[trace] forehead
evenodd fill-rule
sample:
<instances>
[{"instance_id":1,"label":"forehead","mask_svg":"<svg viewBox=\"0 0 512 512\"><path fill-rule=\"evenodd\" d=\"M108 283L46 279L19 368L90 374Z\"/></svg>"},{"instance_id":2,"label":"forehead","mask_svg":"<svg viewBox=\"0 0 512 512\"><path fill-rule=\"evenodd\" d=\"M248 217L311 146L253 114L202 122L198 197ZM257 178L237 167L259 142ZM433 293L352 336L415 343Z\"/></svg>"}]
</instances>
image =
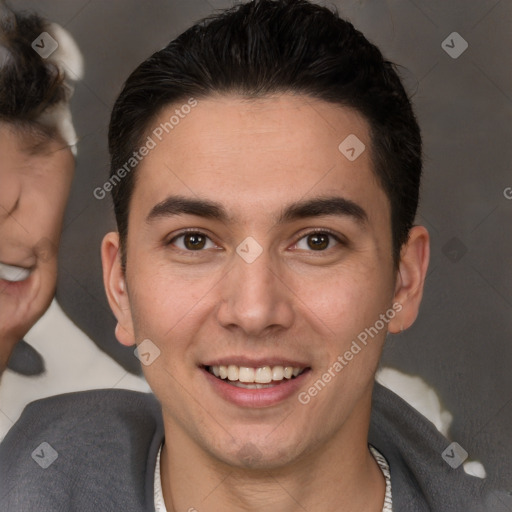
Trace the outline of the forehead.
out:
<instances>
[{"instance_id":1,"label":"forehead","mask_svg":"<svg viewBox=\"0 0 512 512\"><path fill-rule=\"evenodd\" d=\"M14 154L18 153L26 157L48 156L67 146L54 129L41 127L35 125L25 124L16 124L0 121L0 144L6 153Z\"/></svg>"},{"instance_id":2,"label":"forehead","mask_svg":"<svg viewBox=\"0 0 512 512\"><path fill-rule=\"evenodd\" d=\"M164 108L148 129L146 143L151 138L153 147L138 165L134 198L138 196L156 202L164 200L166 195L173 194L213 198L235 208L280 204L297 200L308 195L331 195L338 192L346 196L383 195L373 172L370 135L366 120L355 110L298 95L285 94L249 100L234 96L220 96L197 100L197 106L191 109L177 104ZM386 208L386 200L380 197L379 206Z\"/></svg>"},{"instance_id":3,"label":"forehead","mask_svg":"<svg viewBox=\"0 0 512 512\"><path fill-rule=\"evenodd\" d=\"M59 180L66 184L69 177L73 172L75 165L75 161L69 146L58 137L54 137L41 131L18 127L8 123L0 122L0 166L1 180L25 178L41 178L37 180L26 180L24 187L20 190L35 189L42 184L41 179L48 185L52 183L59 188L61 184Z\"/></svg>"}]
</instances>

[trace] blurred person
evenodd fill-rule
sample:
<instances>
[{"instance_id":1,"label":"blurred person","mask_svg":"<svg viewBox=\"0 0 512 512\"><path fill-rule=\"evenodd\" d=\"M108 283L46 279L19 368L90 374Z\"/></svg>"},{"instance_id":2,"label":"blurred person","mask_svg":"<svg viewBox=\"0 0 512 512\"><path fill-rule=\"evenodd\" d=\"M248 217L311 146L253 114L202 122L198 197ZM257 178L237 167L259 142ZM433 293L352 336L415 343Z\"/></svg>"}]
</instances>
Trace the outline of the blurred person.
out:
<instances>
[{"instance_id":1,"label":"blurred person","mask_svg":"<svg viewBox=\"0 0 512 512\"><path fill-rule=\"evenodd\" d=\"M47 22L35 13L16 12L3 2L0 6L0 332L0 375L9 367L1 382L0 395L0 440L27 403L37 398L66 391L113 385L127 373L100 351L63 313L54 299L57 275L57 255L64 215L75 168L77 137L72 121L69 101L73 91L73 81L80 79L83 73L82 55L72 37L59 25ZM51 306L50 311L34 335L36 349L22 339ZM129 377L125 384L145 391L147 387L140 378Z\"/></svg>"},{"instance_id":2,"label":"blurred person","mask_svg":"<svg viewBox=\"0 0 512 512\"><path fill-rule=\"evenodd\" d=\"M29 330L48 308L54 295L57 273L57 254L64 213L75 167L73 152L76 152L76 134L72 125L69 104L72 89L65 65L68 54L58 47L50 58L42 58L31 45L38 40L42 50L53 42L41 34L51 32L60 39L66 37L68 44L72 42L63 29L55 25L51 26L35 15L18 15L2 2L0 6L0 152L2 156L0 167L0 373L4 371L15 345ZM80 55L76 48L71 48L72 53Z\"/></svg>"}]
</instances>

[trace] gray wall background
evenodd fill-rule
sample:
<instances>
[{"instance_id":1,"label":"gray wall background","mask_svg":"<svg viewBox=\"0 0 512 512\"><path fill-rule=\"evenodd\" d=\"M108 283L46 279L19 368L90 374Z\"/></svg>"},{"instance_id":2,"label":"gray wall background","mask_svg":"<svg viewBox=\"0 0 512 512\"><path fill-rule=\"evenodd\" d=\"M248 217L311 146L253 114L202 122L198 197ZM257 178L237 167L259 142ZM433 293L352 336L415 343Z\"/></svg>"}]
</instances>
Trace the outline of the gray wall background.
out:
<instances>
[{"instance_id":1,"label":"gray wall background","mask_svg":"<svg viewBox=\"0 0 512 512\"><path fill-rule=\"evenodd\" d=\"M404 66L402 73L407 87L414 95L414 104L423 130L426 156L422 201L418 221L429 229L432 239L432 256L422 311L416 324L407 332L389 339L383 363L409 373L420 375L437 390L445 405L456 417L450 433L473 457L483 462L492 480L512 491L512 230L511 226L512 198L512 118L512 3L504 0L340 0L326 4L335 6L391 60ZM130 372L140 371L132 350L121 347L113 337L114 321L105 298L101 278L99 249L102 236L114 226L109 199L95 200L93 190L104 182L108 173L107 134L109 111L125 79L135 66L204 15L233 3L228 0L153 0L148 2L84 0L13 0L14 8L32 8L71 31L85 57L85 79L77 85L72 103L75 125L80 138L77 171L67 212L60 256L58 300L73 321ZM452 58L441 45L454 30L468 42L468 49L457 58ZM461 47L459 42L448 42L457 52Z\"/></svg>"}]
</instances>

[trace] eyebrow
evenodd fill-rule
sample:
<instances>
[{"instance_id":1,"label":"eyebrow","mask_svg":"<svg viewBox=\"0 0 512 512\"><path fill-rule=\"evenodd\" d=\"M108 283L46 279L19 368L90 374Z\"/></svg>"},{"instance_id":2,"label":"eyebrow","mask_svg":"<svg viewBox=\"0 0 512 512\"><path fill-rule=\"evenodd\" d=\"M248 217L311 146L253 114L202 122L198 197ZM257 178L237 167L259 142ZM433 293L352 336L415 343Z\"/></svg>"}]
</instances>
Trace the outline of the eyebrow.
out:
<instances>
[{"instance_id":1,"label":"eyebrow","mask_svg":"<svg viewBox=\"0 0 512 512\"><path fill-rule=\"evenodd\" d=\"M353 201L339 196L327 196L297 201L285 207L278 216L276 223L281 224L301 219L324 216L339 216L348 217L360 224L368 223L368 215L362 207ZM152 208L146 218L146 222L150 223L158 219L181 215L192 215L220 221L228 224L234 220L227 212L222 204L211 200L191 198L182 196L169 196Z\"/></svg>"}]
</instances>

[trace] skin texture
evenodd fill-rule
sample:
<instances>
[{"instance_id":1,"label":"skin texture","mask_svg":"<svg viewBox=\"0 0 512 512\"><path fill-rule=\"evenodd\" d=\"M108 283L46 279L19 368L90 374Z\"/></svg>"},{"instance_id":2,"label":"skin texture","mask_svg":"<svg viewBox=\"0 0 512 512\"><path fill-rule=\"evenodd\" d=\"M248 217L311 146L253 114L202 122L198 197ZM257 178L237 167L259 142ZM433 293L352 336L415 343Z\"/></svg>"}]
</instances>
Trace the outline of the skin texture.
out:
<instances>
[{"instance_id":1,"label":"skin texture","mask_svg":"<svg viewBox=\"0 0 512 512\"><path fill-rule=\"evenodd\" d=\"M64 213L74 171L74 159L68 146L61 139L50 139L37 135L23 134L5 123L0 123L0 152L2 156L0 166L0 263L31 269L30 275L26 280L13 283L0 279L0 375L5 368L14 346L46 311L54 295L57 275L57 252Z\"/></svg>"},{"instance_id":2,"label":"skin texture","mask_svg":"<svg viewBox=\"0 0 512 512\"><path fill-rule=\"evenodd\" d=\"M126 274L121 270L118 233L109 233L103 241L102 252L106 293L118 321L116 335L121 343L129 345L149 339L160 349L160 356L143 369L148 382L162 404L166 436L161 465L163 491L168 510L267 510L296 511L302 507L310 511L381 511L384 497L384 478L367 448L372 386L386 333L385 328L306 405L300 403L296 394L268 407L241 407L223 399L214 390L200 365L222 357L291 359L311 368L298 391L307 390L351 345L352 341L397 302L402 308L385 326L391 333L409 327L417 317L429 255L427 231L415 226L403 251L398 273L393 269L389 201L373 175L368 127L362 116L351 110L301 96L283 95L248 101L231 95L205 98L139 164L136 184L130 206ZM364 222L347 215L324 215L276 223L283 209L290 203L334 195L356 202L367 214ZM220 202L231 218L223 222L190 214L160 216L147 221L149 212L171 194ZM352 163L337 148L349 134L355 134L367 149ZM254 262L248 264L235 250L250 235L264 250ZM203 249L190 251L190 239L178 236L187 228L196 229L208 237ZM307 235L314 230L329 230L342 241L331 240L320 251ZM153 124L167 120L177 106L167 106Z\"/></svg>"}]
</instances>

